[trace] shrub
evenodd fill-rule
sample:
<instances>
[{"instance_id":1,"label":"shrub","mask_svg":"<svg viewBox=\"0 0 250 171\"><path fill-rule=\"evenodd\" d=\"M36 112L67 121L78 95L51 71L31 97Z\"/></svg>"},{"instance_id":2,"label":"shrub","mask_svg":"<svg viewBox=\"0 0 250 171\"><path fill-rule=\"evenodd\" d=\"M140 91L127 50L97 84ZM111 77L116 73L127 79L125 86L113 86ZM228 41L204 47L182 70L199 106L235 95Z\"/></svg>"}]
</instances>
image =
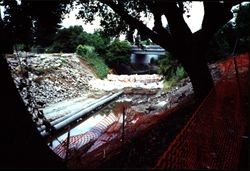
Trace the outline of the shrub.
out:
<instances>
[{"instance_id":1,"label":"shrub","mask_svg":"<svg viewBox=\"0 0 250 171\"><path fill-rule=\"evenodd\" d=\"M77 50L76 48L76 53L81 56L86 57L91 56L94 52L95 54L95 48L93 46L83 45L78 45Z\"/></svg>"},{"instance_id":2,"label":"shrub","mask_svg":"<svg viewBox=\"0 0 250 171\"><path fill-rule=\"evenodd\" d=\"M163 85L164 90L168 90L172 87L176 85L178 82L175 78L172 78L168 80L164 80Z\"/></svg>"},{"instance_id":3,"label":"shrub","mask_svg":"<svg viewBox=\"0 0 250 171\"><path fill-rule=\"evenodd\" d=\"M169 53L165 53L167 54L163 56L159 59L158 63L159 63L158 75L159 74L163 75L165 80L164 83L164 88L168 88L167 89L174 85L180 80L186 77L187 75L184 69L178 62L175 58L174 60L173 58Z\"/></svg>"},{"instance_id":4,"label":"shrub","mask_svg":"<svg viewBox=\"0 0 250 171\"><path fill-rule=\"evenodd\" d=\"M102 79L106 77L108 73L109 69L107 65L105 63L103 59L95 52L95 48L91 46L81 45L79 45L76 50L76 53L81 56L82 59L86 61L89 65L93 67L97 76Z\"/></svg>"},{"instance_id":5,"label":"shrub","mask_svg":"<svg viewBox=\"0 0 250 171\"><path fill-rule=\"evenodd\" d=\"M182 79L182 78L186 77L186 73L183 67L181 66L177 66L176 72L176 76L178 79Z\"/></svg>"},{"instance_id":6,"label":"shrub","mask_svg":"<svg viewBox=\"0 0 250 171\"><path fill-rule=\"evenodd\" d=\"M159 66L159 68L158 73L164 76L165 79L167 80L173 77L175 77L176 69L177 71L178 64L177 60L173 59L171 55L168 53L166 53L166 55L160 57L159 62L158 60Z\"/></svg>"}]
</instances>

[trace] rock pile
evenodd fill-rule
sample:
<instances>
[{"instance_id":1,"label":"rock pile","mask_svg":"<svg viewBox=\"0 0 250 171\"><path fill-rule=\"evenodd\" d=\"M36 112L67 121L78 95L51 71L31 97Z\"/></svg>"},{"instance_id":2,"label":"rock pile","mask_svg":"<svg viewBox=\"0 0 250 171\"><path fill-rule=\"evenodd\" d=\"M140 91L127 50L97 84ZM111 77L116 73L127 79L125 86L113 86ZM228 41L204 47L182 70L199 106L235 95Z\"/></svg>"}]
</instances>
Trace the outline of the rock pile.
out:
<instances>
[{"instance_id":1,"label":"rock pile","mask_svg":"<svg viewBox=\"0 0 250 171\"><path fill-rule=\"evenodd\" d=\"M44 107L50 104L77 97L90 92L89 88L88 83L91 79L95 79L95 75L87 66L83 64L75 54L41 54L21 53L16 54L7 56L7 60L11 69L13 78L16 83L17 87L19 87L24 77L24 72L28 77L28 83L26 79L26 88L38 104L43 104ZM23 96L25 92L19 92Z\"/></svg>"},{"instance_id":2,"label":"rock pile","mask_svg":"<svg viewBox=\"0 0 250 171\"><path fill-rule=\"evenodd\" d=\"M181 80L178 84L170 89L170 90L166 91L162 89L156 89L155 91L144 89L136 89L132 90L133 92L134 93L130 93L130 91L126 90L124 95L118 100L122 102L126 101L130 103L132 109L140 113L147 114L159 112L168 109L172 108L176 106L184 100L193 96L193 90L189 78L188 78Z\"/></svg>"},{"instance_id":3,"label":"rock pile","mask_svg":"<svg viewBox=\"0 0 250 171\"><path fill-rule=\"evenodd\" d=\"M155 74L150 74L152 75L147 74L143 75L139 75L135 74L131 75L120 75L108 74L106 79L102 80L99 79L93 80L90 81L90 86L94 89L98 89L102 90L109 91L120 89L129 88L127 87L135 88L154 89L159 89L163 88L163 77L159 75Z\"/></svg>"}]
</instances>

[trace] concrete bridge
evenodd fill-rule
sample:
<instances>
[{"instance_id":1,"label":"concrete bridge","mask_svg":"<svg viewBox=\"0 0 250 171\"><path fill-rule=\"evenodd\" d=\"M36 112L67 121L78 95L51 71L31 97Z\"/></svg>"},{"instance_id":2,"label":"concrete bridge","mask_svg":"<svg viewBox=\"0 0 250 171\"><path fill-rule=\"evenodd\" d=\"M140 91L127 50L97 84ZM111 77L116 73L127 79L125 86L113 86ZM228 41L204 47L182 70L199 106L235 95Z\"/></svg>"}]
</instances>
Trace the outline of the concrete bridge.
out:
<instances>
[{"instance_id":1,"label":"concrete bridge","mask_svg":"<svg viewBox=\"0 0 250 171\"><path fill-rule=\"evenodd\" d=\"M157 60L160 55L165 55L165 49L158 45L143 45L139 46L133 45L132 47L131 54L131 58L130 56L131 62L132 63L140 63L147 64L151 63L152 59Z\"/></svg>"},{"instance_id":2,"label":"concrete bridge","mask_svg":"<svg viewBox=\"0 0 250 171\"><path fill-rule=\"evenodd\" d=\"M139 46L133 45L132 48L132 53L135 54L153 55L164 55L165 53L165 48L164 50L161 46L157 45L144 45L137 47Z\"/></svg>"}]
</instances>

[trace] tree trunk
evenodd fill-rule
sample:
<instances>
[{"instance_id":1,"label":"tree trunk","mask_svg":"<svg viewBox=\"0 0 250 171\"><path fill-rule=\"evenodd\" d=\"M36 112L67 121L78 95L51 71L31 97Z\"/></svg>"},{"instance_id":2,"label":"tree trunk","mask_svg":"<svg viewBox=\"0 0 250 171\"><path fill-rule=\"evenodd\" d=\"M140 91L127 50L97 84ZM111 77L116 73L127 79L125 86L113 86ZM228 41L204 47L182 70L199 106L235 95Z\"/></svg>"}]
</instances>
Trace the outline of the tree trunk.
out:
<instances>
[{"instance_id":1,"label":"tree trunk","mask_svg":"<svg viewBox=\"0 0 250 171\"><path fill-rule=\"evenodd\" d=\"M185 70L190 78L195 95L196 99L198 103L202 101L206 96L209 92L213 86L213 81L207 64L205 60L201 58L205 57L203 56L198 56L198 54L191 54L194 56L189 56L187 53L186 56L182 57L181 62ZM186 58L191 58L187 60Z\"/></svg>"},{"instance_id":2,"label":"tree trunk","mask_svg":"<svg viewBox=\"0 0 250 171\"><path fill-rule=\"evenodd\" d=\"M27 111L23 101L18 91L17 90L12 77L11 76L6 60L0 52L0 73L1 86L0 90L1 108L1 135L0 133L1 139L0 143L1 153L1 158L0 167L3 168L60 168L64 167L62 160L51 150L50 150L45 141L41 136L36 128L35 123L32 121L31 114Z\"/></svg>"},{"instance_id":3,"label":"tree trunk","mask_svg":"<svg viewBox=\"0 0 250 171\"><path fill-rule=\"evenodd\" d=\"M199 35L195 37L183 38L183 41L177 43L173 42L175 46L174 50L170 51L171 55L173 55L181 64L184 68L190 78L197 103L200 103L206 96L210 91L213 86L214 86L212 77L208 67L205 55L207 50L208 44L208 39L202 39ZM168 50L166 46L164 44L160 44L161 46L167 50Z\"/></svg>"},{"instance_id":4,"label":"tree trunk","mask_svg":"<svg viewBox=\"0 0 250 171\"><path fill-rule=\"evenodd\" d=\"M200 41L198 42L196 38L194 41L188 41L181 46L181 45L177 48L179 49L176 54L174 54L181 63L190 78L195 95L196 99L198 103L202 101L210 91L214 85L212 77L209 69L207 63L205 56L207 48L207 41L202 42Z\"/></svg>"}]
</instances>

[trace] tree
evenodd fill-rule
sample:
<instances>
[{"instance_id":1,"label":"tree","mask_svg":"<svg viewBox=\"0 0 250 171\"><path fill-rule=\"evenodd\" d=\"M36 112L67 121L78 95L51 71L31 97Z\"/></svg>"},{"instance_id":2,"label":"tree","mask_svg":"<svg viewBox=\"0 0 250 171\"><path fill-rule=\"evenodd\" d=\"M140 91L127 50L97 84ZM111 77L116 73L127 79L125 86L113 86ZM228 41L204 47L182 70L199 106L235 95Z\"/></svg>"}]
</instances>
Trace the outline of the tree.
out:
<instances>
[{"instance_id":1,"label":"tree","mask_svg":"<svg viewBox=\"0 0 250 171\"><path fill-rule=\"evenodd\" d=\"M250 15L250 3L246 4L248 5L244 5L240 6L238 10L238 14L236 20L236 32L239 39L239 51L242 52L249 52L250 50Z\"/></svg>"},{"instance_id":2,"label":"tree","mask_svg":"<svg viewBox=\"0 0 250 171\"><path fill-rule=\"evenodd\" d=\"M231 21L229 22L220 29L215 35L212 40L209 44L209 49L207 55L207 60L212 61L224 58L232 54L232 52L236 53L240 53L249 52L250 42L250 21L249 23L250 17L250 3L248 2L247 4L243 4L233 7L232 10L235 13L236 17L235 21Z\"/></svg>"},{"instance_id":3,"label":"tree","mask_svg":"<svg viewBox=\"0 0 250 171\"><path fill-rule=\"evenodd\" d=\"M84 32L82 26L71 26L68 28L59 29L55 35L53 41L52 45L50 45L49 50L49 51L54 52L60 52L71 53L75 52L76 49L79 44L85 44L87 37L88 33Z\"/></svg>"},{"instance_id":4,"label":"tree","mask_svg":"<svg viewBox=\"0 0 250 171\"><path fill-rule=\"evenodd\" d=\"M66 6L70 1L65 0L59 1L27 1L20 1L20 3L14 0L0 0L0 4L4 6L5 8L4 14L1 26L2 34L3 39L7 46L5 51L10 52L13 50L12 46L17 43L22 43L26 45L28 49L34 44L38 44L43 47L48 46L52 41L54 35L57 30L60 26L59 24L62 18L62 14L68 11Z\"/></svg>"},{"instance_id":5,"label":"tree","mask_svg":"<svg viewBox=\"0 0 250 171\"><path fill-rule=\"evenodd\" d=\"M97 30L92 34L88 33L86 37L86 41L85 44L90 46L94 46L96 50L97 53L102 57L106 54L107 50L107 48L110 44L110 42L112 38L113 37L108 37L104 35L103 31L99 30Z\"/></svg>"},{"instance_id":6,"label":"tree","mask_svg":"<svg viewBox=\"0 0 250 171\"><path fill-rule=\"evenodd\" d=\"M71 26L68 28L59 29L56 33L53 39L52 38L53 42L48 48L50 53L51 52L61 52L72 53L76 51L77 46L81 44L84 45L94 46L98 54L102 55L106 53L106 49L109 44L110 40L111 39L103 36L101 31L96 31L93 33L87 33L87 32L83 30L82 26L78 25L80 26Z\"/></svg>"},{"instance_id":7,"label":"tree","mask_svg":"<svg viewBox=\"0 0 250 171\"><path fill-rule=\"evenodd\" d=\"M127 41L120 41L119 39L115 39L107 49L106 60L108 64L113 65L118 65L120 63L125 63L130 61L131 46L129 42Z\"/></svg>"},{"instance_id":8,"label":"tree","mask_svg":"<svg viewBox=\"0 0 250 171\"><path fill-rule=\"evenodd\" d=\"M236 41L236 31L234 27L233 29L233 25L231 21L230 23L228 23L219 30L214 36L210 42L208 48L207 54L206 54L208 63L209 62L214 61L227 57L229 55L231 55L235 45Z\"/></svg>"},{"instance_id":9,"label":"tree","mask_svg":"<svg viewBox=\"0 0 250 171\"><path fill-rule=\"evenodd\" d=\"M239 2L224 2L216 1L208 2L204 2L204 9L205 13L202 25L202 29L194 33L191 32L184 19L183 14L185 11L185 3L181 2L166 1L160 0L151 0L153 1L141 0L136 1L128 0L129 1L119 0L115 1L111 0L101 0L97 1L91 0L79 0L78 3L82 5L82 9L79 14L88 21L92 21L95 15L99 15L103 19L101 23L106 26L109 30L108 34L125 32L129 28L125 23L135 28L143 35L147 35L154 43L158 44L172 54L172 56L178 59L190 77L194 91L198 101L201 101L208 93L213 86L213 81L207 65L205 56L207 47L209 42L215 33L232 18L231 7ZM146 15L150 13L154 16L154 25L153 29L148 28L140 19L142 13ZM167 18L169 30L163 27L162 24L161 16L165 16ZM109 26L115 28L112 33Z\"/></svg>"}]
</instances>

